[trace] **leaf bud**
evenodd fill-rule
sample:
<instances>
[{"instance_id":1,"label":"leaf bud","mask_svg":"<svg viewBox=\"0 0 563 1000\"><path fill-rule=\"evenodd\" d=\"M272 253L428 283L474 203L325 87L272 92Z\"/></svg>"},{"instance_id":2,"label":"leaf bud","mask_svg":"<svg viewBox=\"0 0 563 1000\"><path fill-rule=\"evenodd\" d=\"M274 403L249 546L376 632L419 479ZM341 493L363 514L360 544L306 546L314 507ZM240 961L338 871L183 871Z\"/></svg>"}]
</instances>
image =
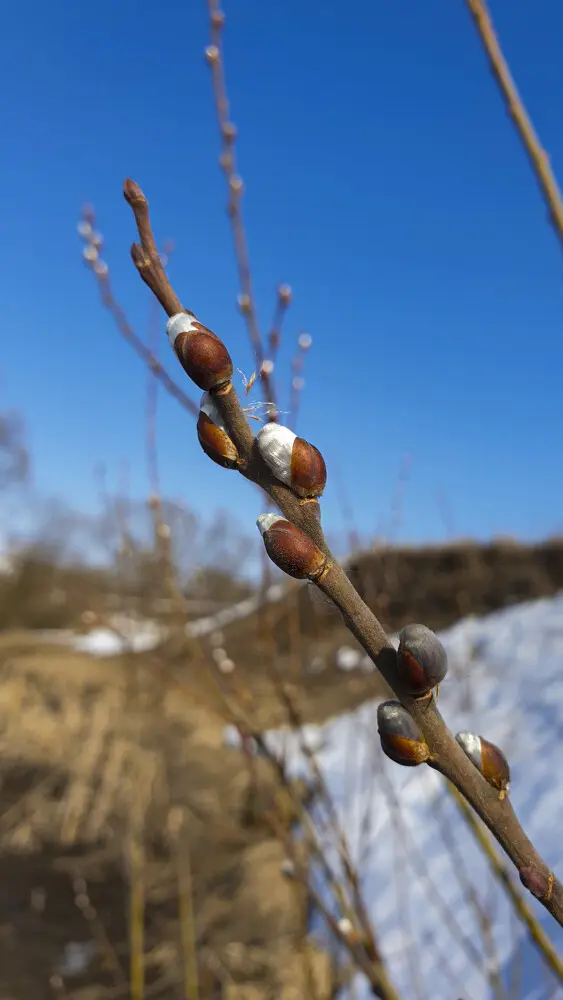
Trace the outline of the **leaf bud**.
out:
<instances>
[{"instance_id":1,"label":"leaf bud","mask_svg":"<svg viewBox=\"0 0 563 1000\"><path fill-rule=\"evenodd\" d=\"M509 792L510 772L509 765L503 753L496 745L477 735L467 732L459 732L455 738L471 761L487 781L491 785L500 791L502 798Z\"/></svg>"},{"instance_id":2,"label":"leaf bud","mask_svg":"<svg viewBox=\"0 0 563 1000\"><path fill-rule=\"evenodd\" d=\"M230 381L233 371L232 361L224 344L214 333L201 324L194 314L185 312L176 314L169 318L166 327L168 338L183 368L199 388L208 390Z\"/></svg>"},{"instance_id":3,"label":"leaf bud","mask_svg":"<svg viewBox=\"0 0 563 1000\"><path fill-rule=\"evenodd\" d=\"M280 515L273 513L259 515L257 525L262 535L266 550L273 563L292 578L317 580L327 568L326 556L303 531Z\"/></svg>"},{"instance_id":4,"label":"leaf bud","mask_svg":"<svg viewBox=\"0 0 563 1000\"><path fill-rule=\"evenodd\" d=\"M447 672L447 654L439 639L433 631L421 624L410 624L402 629L399 634L398 663L398 671L407 692L413 697L422 698L443 681Z\"/></svg>"},{"instance_id":5,"label":"leaf bud","mask_svg":"<svg viewBox=\"0 0 563 1000\"><path fill-rule=\"evenodd\" d=\"M428 760L430 752L423 736L408 711L397 701L392 700L381 703L378 707L377 714L378 730L383 751L393 761L405 766L416 766Z\"/></svg>"},{"instance_id":6,"label":"leaf bud","mask_svg":"<svg viewBox=\"0 0 563 1000\"><path fill-rule=\"evenodd\" d=\"M324 460L317 448L297 435L287 427L271 422L264 425L257 436L257 446L262 457L275 477L291 488L294 493L303 498L317 498L323 493L326 483L326 468Z\"/></svg>"},{"instance_id":7,"label":"leaf bud","mask_svg":"<svg viewBox=\"0 0 563 1000\"><path fill-rule=\"evenodd\" d=\"M237 467L239 457L238 452L228 433L217 406L211 395L207 392L202 395L197 426L198 439L202 448L209 458L217 464L225 468L233 469Z\"/></svg>"}]
</instances>

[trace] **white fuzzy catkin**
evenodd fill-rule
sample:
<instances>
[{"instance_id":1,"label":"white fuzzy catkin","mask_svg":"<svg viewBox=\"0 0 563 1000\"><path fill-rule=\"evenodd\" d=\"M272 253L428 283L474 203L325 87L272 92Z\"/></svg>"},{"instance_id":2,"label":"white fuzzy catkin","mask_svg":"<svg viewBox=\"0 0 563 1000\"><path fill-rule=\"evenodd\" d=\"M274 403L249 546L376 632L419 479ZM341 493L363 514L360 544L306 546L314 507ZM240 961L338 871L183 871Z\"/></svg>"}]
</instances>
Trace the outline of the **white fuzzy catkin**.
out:
<instances>
[{"instance_id":1,"label":"white fuzzy catkin","mask_svg":"<svg viewBox=\"0 0 563 1000\"><path fill-rule=\"evenodd\" d=\"M285 520L284 516L274 513L266 513L258 516L256 523L259 530L262 536L271 528L274 523Z\"/></svg>"},{"instance_id":2,"label":"white fuzzy catkin","mask_svg":"<svg viewBox=\"0 0 563 1000\"><path fill-rule=\"evenodd\" d=\"M194 314L185 313L178 313L169 318L166 325L166 330L169 341L173 348L177 338L181 333L185 333L195 332L194 324L199 322Z\"/></svg>"},{"instance_id":3,"label":"white fuzzy catkin","mask_svg":"<svg viewBox=\"0 0 563 1000\"><path fill-rule=\"evenodd\" d=\"M297 435L287 427L273 422L264 425L257 436L257 444L261 455L275 477L287 485L291 485L291 459L293 447Z\"/></svg>"}]
</instances>

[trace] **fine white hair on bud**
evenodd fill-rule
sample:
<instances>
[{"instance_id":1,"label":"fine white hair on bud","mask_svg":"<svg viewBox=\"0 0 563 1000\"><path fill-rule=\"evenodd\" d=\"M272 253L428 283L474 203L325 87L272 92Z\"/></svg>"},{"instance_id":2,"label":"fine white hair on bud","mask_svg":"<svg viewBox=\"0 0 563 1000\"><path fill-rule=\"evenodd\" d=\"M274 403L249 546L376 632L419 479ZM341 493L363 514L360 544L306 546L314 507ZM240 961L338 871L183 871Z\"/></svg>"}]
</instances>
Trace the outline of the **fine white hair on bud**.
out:
<instances>
[{"instance_id":1,"label":"fine white hair on bud","mask_svg":"<svg viewBox=\"0 0 563 1000\"><path fill-rule=\"evenodd\" d=\"M466 754L479 769L481 765L481 740L479 736L469 732L461 732L456 735L456 739Z\"/></svg>"},{"instance_id":2,"label":"fine white hair on bud","mask_svg":"<svg viewBox=\"0 0 563 1000\"><path fill-rule=\"evenodd\" d=\"M310 334L306 333L302 333L298 339L298 345L301 350L307 350L311 347L312 343L312 338Z\"/></svg>"},{"instance_id":3,"label":"fine white hair on bud","mask_svg":"<svg viewBox=\"0 0 563 1000\"><path fill-rule=\"evenodd\" d=\"M338 920L338 928L341 934L347 937L351 935L354 929L353 925L349 918L343 917Z\"/></svg>"},{"instance_id":4,"label":"fine white hair on bud","mask_svg":"<svg viewBox=\"0 0 563 1000\"><path fill-rule=\"evenodd\" d=\"M292 474L291 469L291 462L293 446L297 436L294 432L287 427L270 421L261 429L256 438L259 451L262 457L276 478L287 485L291 485Z\"/></svg>"},{"instance_id":5,"label":"fine white hair on bud","mask_svg":"<svg viewBox=\"0 0 563 1000\"><path fill-rule=\"evenodd\" d=\"M282 875L287 878L295 878L295 865L292 859L286 857L282 862L281 867L281 871Z\"/></svg>"},{"instance_id":6,"label":"fine white hair on bud","mask_svg":"<svg viewBox=\"0 0 563 1000\"><path fill-rule=\"evenodd\" d=\"M204 392L201 398L200 405L200 411L204 413L217 427L226 432L228 431L217 406L213 398L209 392Z\"/></svg>"},{"instance_id":7,"label":"fine white hair on bud","mask_svg":"<svg viewBox=\"0 0 563 1000\"><path fill-rule=\"evenodd\" d=\"M274 370L274 363L271 359L267 359L262 362L261 368L261 372L267 374L271 374Z\"/></svg>"},{"instance_id":8,"label":"fine white hair on bud","mask_svg":"<svg viewBox=\"0 0 563 1000\"><path fill-rule=\"evenodd\" d=\"M166 326L166 331L170 343L173 349L177 338L181 333L188 333L197 332L196 326L199 322L194 314L186 313L177 313L168 319Z\"/></svg>"},{"instance_id":9,"label":"fine white hair on bud","mask_svg":"<svg viewBox=\"0 0 563 1000\"><path fill-rule=\"evenodd\" d=\"M276 522L285 520L284 516L274 513L266 513L258 516L256 523L262 537Z\"/></svg>"}]
</instances>

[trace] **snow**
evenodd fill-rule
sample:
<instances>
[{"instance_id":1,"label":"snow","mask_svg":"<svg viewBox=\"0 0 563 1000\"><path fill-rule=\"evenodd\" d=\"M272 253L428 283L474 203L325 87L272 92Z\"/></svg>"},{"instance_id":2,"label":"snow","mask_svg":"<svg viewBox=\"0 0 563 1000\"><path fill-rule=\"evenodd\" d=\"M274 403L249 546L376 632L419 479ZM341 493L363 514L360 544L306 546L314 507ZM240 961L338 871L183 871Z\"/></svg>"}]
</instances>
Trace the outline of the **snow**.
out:
<instances>
[{"instance_id":1,"label":"snow","mask_svg":"<svg viewBox=\"0 0 563 1000\"><path fill-rule=\"evenodd\" d=\"M65 630L41 634L47 640L62 642L68 642L76 649L94 656L114 656L127 651L139 652L156 648L167 636L167 630L148 619L142 620L125 615L113 615L108 626L101 626L93 628L83 635L77 635L71 631ZM256 595L222 609L214 614L195 619L185 625L186 634L193 637L210 636L211 640L218 630L235 621L249 616L257 610L263 602L274 603L282 597L285 587L281 584L276 584L269 587L264 595Z\"/></svg>"},{"instance_id":2,"label":"snow","mask_svg":"<svg viewBox=\"0 0 563 1000\"><path fill-rule=\"evenodd\" d=\"M92 629L84 635L69 634L69 641L75 649L96 656L111 656L126 652L140 652L155 648L165 637L165 631L150 620L141 621L125 616L114 616L111 623L112 627L101 626Z\"/></svg>"},{"instance_id":3,"label":"snow","mask_svg":"<svg viewBox=\"0 0 563 1000\"><path fill-rule=\"evenodd\" d=\"M307 771L299 740L314 746L352 852L363 876L363 888L380 946L402 998L441 1000L489 1000L492 995L488 970L500 970L506 982L510 962L522 962L522 980L514 995L529 1000L563 999L563 988L554 980L516 920L511 905L444 787L443 778L426 767L402 768L382 756L376 729L376 703L371 702L320 727L307 726L301 737L284 731L267 734L270 747L283 754L293 771ZM507 609L484 618L469 617L440 635L449 654L449 674L440 689L439 706L452 731L471 730L500 745L511 763L511 799L524 828L557 876L563 878L562 836L563 825L563 595ZM528 893L525 897L559 949L563 952L563 931ZM482 928L483 914L493 922L492 942L488 947ZM346 649L340 657L345 670L352 659ZM338 867L336 851L326 842L332 862ZM509 859L505 862L520 885ZM325 885L321 888L327 900L331 897Z\"/></svg>"}]
</instances>

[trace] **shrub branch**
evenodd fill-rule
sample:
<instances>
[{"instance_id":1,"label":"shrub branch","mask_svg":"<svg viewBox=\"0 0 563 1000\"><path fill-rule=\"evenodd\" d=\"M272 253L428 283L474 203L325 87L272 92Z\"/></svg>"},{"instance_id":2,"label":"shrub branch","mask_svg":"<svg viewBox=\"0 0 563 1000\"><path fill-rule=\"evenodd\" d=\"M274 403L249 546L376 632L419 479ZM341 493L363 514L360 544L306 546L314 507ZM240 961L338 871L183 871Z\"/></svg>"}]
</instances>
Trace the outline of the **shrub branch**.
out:
<instances>
[{"instance_id":1,"label":"shrub branch","mask_svg":"<svg viewBox=\"0 0 563 1000\"><path fill-rule=\"evenodd\" d=\"M538 898L559 924L563 925L563 888L538 853L520 825L507 796L500 793L487 782L464 752L444 722L433 697L422 700L410 696L397 669L397 654L380 623L355 590L344 571L331 554L320 525L320 508L317 500L301 500L291 489L275 479L258 452L254 437L231 380L225 379L210 390L228 432L240 455L239 472L264 489L281 511L284 517L308 536L325 556L324 570L314 581L339 609L345 622L422 733L429 749L428 764L448 778L475 810L517 868L524 885ZM140 187L131 179L124 184L124 196L133 210L141 244L133 244L131 255L139 274L155 295L169 317L182 313L195 318L194 313L184 308L172 287L160 261L151 227L147 201Z\"/></svg>"}]
</instances>

